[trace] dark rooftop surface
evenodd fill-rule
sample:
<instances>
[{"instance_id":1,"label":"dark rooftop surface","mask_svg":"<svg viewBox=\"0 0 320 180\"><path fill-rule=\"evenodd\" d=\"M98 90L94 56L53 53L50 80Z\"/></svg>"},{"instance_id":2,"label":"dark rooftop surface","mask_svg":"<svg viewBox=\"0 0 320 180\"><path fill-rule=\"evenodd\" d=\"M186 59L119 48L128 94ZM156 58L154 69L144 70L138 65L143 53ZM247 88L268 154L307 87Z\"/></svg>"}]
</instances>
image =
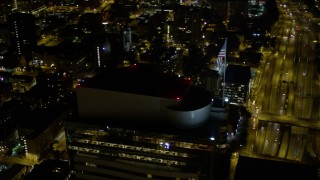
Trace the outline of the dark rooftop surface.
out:
<instances>
[{"instance_id":1,"label":"dark rooftop surface","mask_svg":"<svg viewBox=\"0 0 320 180\"><path fill-rule=\"evenodd\" d=\"M33 131L26 137L31 139L35 137L36 137L45 129L65 111L64 107L60 106L55 106L54 108L44 109L37 109L29 111L25 113L20 114L16 119L16 120L21 128L32 129Z\"/></svg>"},{"instance_id":2,"label":"dark rooftop surface","mask_svg":"<svg viewBox=\"0 0 320 180\"><path fill-rule=\"evenodd\" d=\"M28 180L34 180L39 179L46 180L50 179L55 180L60 180L67 179L68 176L70 172L70 167L68 162L56 160L46 160L41 163L42 164L36 165L35 165L34 169L23 179Z\"/></svg>"},{"instance_id":3,"label":"dark rooftop surface","mask_svg":"<svg viewBox=\"0 0 320 180\"><path fill-rule=\"evenodd\" d=\"M202 88L192 85L192 81L190 79L183 77L179 77L175 75L160 73L141 65L132 65L134 66L123 68L118 68L110 69L93 77L86 80L81 85L81 87L84 87L102 89L129 93L156 97L174 99L181 100L180 105L175 107L169 107L172 109L179 111L188 110L192 110L196 109L201 108L209 104L212 100L212 94L208 91Z\"/></svg>"},{"instance_id":4,"label":"dark rooftop surface","mask_svg":"<svg viewBox=\"0 0 320 180\"><path fill-rule=\"evenodd\" d=\"M0 173L0 179L2 180L6 180L13 179L14 176L15 178L15 175L21 171L21 170L26 166L18 164L15 164L7 166L8 169L4 170L3 169ZM0 165L2 165L1 163Z\"/></svg>"},{"instance_id":5,"label":"dark rooftop surface","mask_svg":"<svg viewBox=\"0 0 320 180\"><path fill-rule=\"evenodd\" d=\"M198 109L206 106L212 102L212 94L206 90L199 87L194 86L190 80L186 78L157 72L147 67L143 67L139 65L135 65L127 68L121 68L111 69L95 76L84 81L79 88L85 87L90 88L95 88L143 95L175 99L180 98L180 105L168 107L177 111L185 111ZM105 127L109 126L148 132L167 133L193 137L191 136L203 137L207 139L212 136L214 136L217 126L218 120L210 116L204 123L199 126L185 129L183 128L177 128L165 119L160 122L156 122L151 119L149 121L153 123L143 122L139 119L134 120L132 118L128 120L118 119L81 118L76 116L74 119L70 119L71 122L77 122Z\"/></svg>"},{"instance_id":6,"label":"dark rooftop surface","mask_svg":"<svg viewBox=\"0 0 320 180\"><path fill-rule=\"evenodd\" d=\"M229 64L226 69L226 77L225 81L228 83L235 83L244 84L248 84L250 79L251 79L251 75L250 66L245 66Z\"/></svg>"},{"instance_id":7,"label":"dark rooftop surface","mask_svg":"<svg viewBox=\"0 0 320 180\"><path fill-rule=\"evenodd\" d=\"M139 65L134 65L134 66L123 68L118 68L110 69L91 78L82 83L80 87L87 87L91 88L104 89L114 91L124 92L136 94L166 98L170 98L174 99L183 97L188 91L192 84L191 80L181 77L174 75L165 74L156 72L143 67Z\"/></svg>"},{"instance_id":8,"label":"dark rooftop surface","mask_svg":"<svg viewBox=\"0 0 320 180\"><path fill-rule=\"evenodd\" d=\"M316 178L317 169L317 165L300 164L299 162L295 162L289 163L291 162L278 161L268 160L264 159L252 158L240 156L239 159L235 175L234 180L320 180Z\"/></svg>"}]
</instances>

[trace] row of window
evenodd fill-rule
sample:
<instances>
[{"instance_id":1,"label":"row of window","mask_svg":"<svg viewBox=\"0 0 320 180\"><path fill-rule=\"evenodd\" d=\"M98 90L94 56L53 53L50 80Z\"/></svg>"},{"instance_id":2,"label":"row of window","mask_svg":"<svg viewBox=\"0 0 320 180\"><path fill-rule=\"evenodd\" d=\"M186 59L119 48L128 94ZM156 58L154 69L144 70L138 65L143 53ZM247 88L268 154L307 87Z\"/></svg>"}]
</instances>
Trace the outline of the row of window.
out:
<instances>
[{"instance_id":1,"label":"row of window","mask_svg":"<svg viewBox=\"0 0 320 180\"><path fill-rule=\"evenodd\" d=\"M84 143L87 143L99 145L104 145L111 146L111 144L104 144L107 142L97 141L92 141L88 139L104 139L103 135L104 136L110 136L114 135L119 137L120 138L126 138L122 140L127 140L135 142L141 142L155 144L159 145L160 147L164 147L164 149L170 149L170 147L175 147L200 150L211 151L212 147L208 144L204 143L199 143L180 141L175 141L172 137L168 135L164 137L153 137L141 135L135 135L131 136L132 132L127 133L125 132L112 132L97 130L78 130L76 133L80 138L76 140L76 141ZM117 128L116 131L118 131ZM116 129L111 129L114 130Z\"/></svg>"},{"instance_id":2,"label":"row of window","mask_svg":"<svg viewBox=\"0 0 320 180\"><path fill-rule=\"evenodd\" d=\"M128 159L141 161L155 163L159 164L168 165L168 166L173 165L186 166L187 164L186 162L182 162L174 160L168 159L158 158L147 156L139 155L124 153L115 153L101 152L100 150L84 147L72 146L67 147L72 150L75 150L80 152L97 154L101 154L109 156L113 156ZM92 166L92 164L88 164L88 166Z\"/></svg>"},{"instance_id":3,"label":"row of window","mask_svg":"<svg viewBox=\"0 0 320 180\"><path fill-rule=\"evenodd\" d=\"M162 154L174 156L186 157L190 157L190 155L186 153L185 153L170 151L167 150L169 145L166 145L166 143L162 143L162 145L166 146L162 149L155 149L143 147L137 146L133 146L129 145L112 143L106 142L96 141L92 141L85 139L78 139L80 140L75 140L78 142L104 146L116 148L119 148L129 150L139 151L151 153Z\"/></svg>"}]
</instances>

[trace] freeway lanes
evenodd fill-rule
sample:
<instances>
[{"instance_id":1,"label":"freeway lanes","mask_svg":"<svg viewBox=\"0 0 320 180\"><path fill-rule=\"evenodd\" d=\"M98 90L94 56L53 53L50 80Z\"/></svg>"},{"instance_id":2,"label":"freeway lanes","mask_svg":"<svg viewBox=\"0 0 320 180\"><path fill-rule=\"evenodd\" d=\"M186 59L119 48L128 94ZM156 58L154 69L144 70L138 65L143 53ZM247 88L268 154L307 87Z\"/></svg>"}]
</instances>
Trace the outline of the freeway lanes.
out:
<instances>
[{"instance_id":1,"label":"freeway lanes","mask_svg":"<svg viewBox=\"0 0 320 180\"><path fill-rule=\"evenodd\" d=\"M319 121L315 120L299 118L299 117L283 115L274 114L270 113L260 112L259 115L259 120L264 121L268 121L277 123L281 123L289 125L304 127L314 129L320 130L320 125Z\"/></svg>"},{"instance_id":2,"label":"freeway lanes","mask_svg":"<svg viewBox=\"0 0 320 180\"><path fill-rule=\"evenodd\" d=\"M280 14L279 20L272 29L270 34L278 37L279 41L271 53L264 53L264 59L259 69L261 73L259 79L255 79L257 87L253 93L252 105L249 106L252 117L249 122L249 127L247 141L240 154L253 156L257 154L298 161L302 161L307 144L309 145L309 154L320 151L316 146L310 146L319 138L315 135L309 135L320 130L319 101L319 84L316 84L315 78L316 76L314 63L315 57L315 49L313 41L316 37L315 30L311 27L313 23L311 19L304 16L299 12L297 7L294 4L288 8L288 7L279 6ZM316 155L320 157L320 153Z\"/></svg>"},{"instance_id":3,"label":"freeway lanes","mask_svg":"<svg viewBox=\"0 0 320 180\"><path fill-rule=\"evenodd\" d=\"M315 99L319 97L319 87L315 82L315 66L312 64L315 58L314 45L313 41L316 37L315 33L313 33L307 28L300 29L301 25L302 24L306 25L305 21L309 22L309 19L294 17L295 11L290 11L281 16L279 22L274 27L272 33L273 34L280 38L278 45L269 56L264 64L262 64L261 69L262 75L257 94L257 102L261 107L261 112L275 113L281 115L291 115L303 118L315 119L319 119L319 104L315 103Z\"/></svg>"}]
</instances>

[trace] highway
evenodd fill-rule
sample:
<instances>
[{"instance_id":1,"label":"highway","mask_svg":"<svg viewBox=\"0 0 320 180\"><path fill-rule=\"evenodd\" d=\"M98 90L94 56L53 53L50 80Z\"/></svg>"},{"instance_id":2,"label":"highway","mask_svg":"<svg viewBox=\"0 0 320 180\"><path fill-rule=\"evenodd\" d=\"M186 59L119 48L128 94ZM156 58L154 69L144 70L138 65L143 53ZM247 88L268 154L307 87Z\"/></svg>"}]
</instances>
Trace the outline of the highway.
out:
<instances>
[{"instance_id":1,"label":"highway","mask_svg":"<svg viewBox=\"0 0 320 180\"><path fill-rule=\"evenodd\" d=\"M318 21L314 20L307 12L301 12L299 5L285 1L281 2L277 1L280 14L279 19L272 29L269 35L278 37L278 41L273 49L267 51L263 51L264 58L258 70L258 74L253 81L254 82L252 95L248 105L249 110L252 114L249 124L247 143L240 152L240 155L255 157L263 155L266 158L277 158L284 160L304 161L304 156L306 153L320 161L320 151L319 146L314 145L319 138L320 125L319 86L316 82L317 76L315 67L313 64L316 59L315 44L317 37L315 25Z\"/></svg>"}]
</instances>

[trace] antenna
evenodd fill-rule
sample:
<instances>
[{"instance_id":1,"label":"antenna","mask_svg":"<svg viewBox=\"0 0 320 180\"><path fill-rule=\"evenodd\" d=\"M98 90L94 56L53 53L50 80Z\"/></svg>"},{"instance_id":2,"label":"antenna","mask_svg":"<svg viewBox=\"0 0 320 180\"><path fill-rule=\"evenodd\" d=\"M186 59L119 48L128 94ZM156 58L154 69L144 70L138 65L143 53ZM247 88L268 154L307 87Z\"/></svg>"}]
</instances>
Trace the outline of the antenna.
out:
<instances>
[{"instance_id":1,"label":"antenna","mask_svg":"<svg viewBox=\"0 0 320 180\"><path fill-rule=\"evenodd\" d=\"M228 101L225 97L225 84L226 86L225 78L225 74L227 62L227 37L226 37L223 48L224 53L223 58L224 56L223 61L224 59L223 66L223 79L222 100L222 105L224 108L225 102L226 100L226 102ZM226 24L225 23L226 27L227 33L228 35L228 26L230 11L230 0L228 0L227 9Z\"/></svg>"},{"instance_id":2,"label":"antenna","mask_svg":"<svg viewBox=\"0 0 320 180\"><path fill-rule=\"evenodd\" d=\"M226 64L227 58L226 59L227 55L227 39L226 37L223 47L223 51L224 53L223 55L224 59L223 57L224 62L223 63L223 85L222 89L223 87L222 92L222 105L224 108L225 96L225 84L226 86L225 77L226 66L227 62Z\"/></svg>"}]
</instances>

